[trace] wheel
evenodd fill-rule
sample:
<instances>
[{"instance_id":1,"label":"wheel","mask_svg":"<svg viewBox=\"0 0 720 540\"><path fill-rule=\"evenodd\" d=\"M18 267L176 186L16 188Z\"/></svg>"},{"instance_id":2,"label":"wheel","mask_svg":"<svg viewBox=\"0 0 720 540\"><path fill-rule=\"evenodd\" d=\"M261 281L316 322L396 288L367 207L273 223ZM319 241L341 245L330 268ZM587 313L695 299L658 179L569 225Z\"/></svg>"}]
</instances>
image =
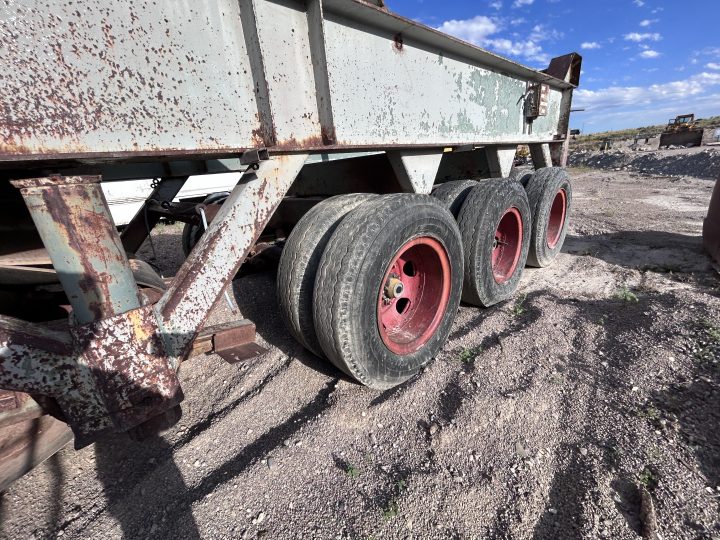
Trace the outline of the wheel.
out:
<instances>
[{"instance_id":1,"label":"wheel","mask_svg":"<svg viewBox=\"0 0 720 540\"><path fill-rule=\"evenodd\" d=\"M530 241L529 234L531 215L526 194L520 183L510 179L498 179L481 183L470 191L461 209L458 219L464 250L464 278L462 300L468 303L487 307L511 297L519 283L526 260Z\"/></svg>"},{"instance_id":2,"label":"wheel","mask_svg":"<svg viewBox=\"0 0 720 540\"><path fill-rule=\"evenodd\" d=\"M181 240L182 244L182 248L185 255L187 257L205 230L202 225L193 225L189 223L186 223L183 229ZM210 204L222 202L229 196L229 192L219 192L208 195L203 202L203 204Z\"/></svg>"},{"instance_id":3,"label":"wheel","mask_svg":"<svg viewBox=\"0 0 720 540\"><path fill-rule=\"evenodd\" d=\"M470 190L478 184L478 181L472 180L460 180L458 181L451 181L437 185L432 191L431 195L438 200L441 205L449 210L453 216L457 218L461 207Z\"/></svg>"},{"instance_id":4,"label":"wheel","mask_svg":"<svg viewBox=\"0 0 720 540\"><path fill-rule=\"evenodd\" d=\"M337 367L363 384L375 389L387 389L403 382L415 374L436 355L445 343L458 309L462 283L462 248L460 234L453 216L428 196L412 194L392 194L364 203L348 214L330 239L320 262L314 290L314 320L320 344L327 358Z\"/></svg>"},{"instance_id":5,"label":"wheel","mask_svg":"<svg viewBox=\"0 0 720 540\"><path fill-rule=\"evenodd\" d=\"M284 246L278 267L277 282L277 297L281 315L292 336L306 348L318 356L324 357L316 335L312 308L313 292L318 265L330 237L346 214L360 204L376 196L369 194L349 194L329 198L315 206L303 216L293 229Z\"/></svg>"},{"instance_id":6,"label":"wheel","mask_svg":"<svg viewBox=\"0 0 720 540\"><path fill-rule=\"evenodd\" d=\"M527 263L531 266L538 267L548 266L560 252L566 236L569 216L572 199L572 191L569 176L564 169L557 167L540 168L529 180L526 189L533 219L530 246Z\"/></svg>"}]
</instances>

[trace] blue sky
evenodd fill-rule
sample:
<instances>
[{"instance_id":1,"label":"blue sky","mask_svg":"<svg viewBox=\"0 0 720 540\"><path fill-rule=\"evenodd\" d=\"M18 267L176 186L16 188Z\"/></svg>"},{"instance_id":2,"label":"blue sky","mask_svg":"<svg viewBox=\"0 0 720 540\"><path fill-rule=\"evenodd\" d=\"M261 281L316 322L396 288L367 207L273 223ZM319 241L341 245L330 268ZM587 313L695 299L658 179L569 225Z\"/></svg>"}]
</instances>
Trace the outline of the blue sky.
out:
<instances>
[{"instance_id":1,"label":"blue sky","mask_svg":"<svg viewBox=\"0 0 720 540\"><path fill-rule=\"evenodd\" d=\"M534 68L544 69L552 57L575 51L583 55L583 70L580 87L575 93L573 106L587 108L586 112L573 113L571 127L593 132L662 123L679 114L694 113L701 118L720 114L720 0L452 0L441 2L434 0L385 0L391 10Z\"/></svg>"}]
</instances>

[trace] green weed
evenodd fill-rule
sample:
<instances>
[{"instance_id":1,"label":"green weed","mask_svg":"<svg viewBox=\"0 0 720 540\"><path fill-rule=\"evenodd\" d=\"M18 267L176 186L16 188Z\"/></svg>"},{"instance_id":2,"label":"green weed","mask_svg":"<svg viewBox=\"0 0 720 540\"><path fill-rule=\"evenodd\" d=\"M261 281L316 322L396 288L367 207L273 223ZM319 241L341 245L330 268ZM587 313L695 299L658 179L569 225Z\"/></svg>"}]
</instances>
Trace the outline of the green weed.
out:
<instances>
[{"instance_id":1,"label":"green weed","mask_svg":"<svg viewBox=\"0 0 720 540\"><path fill-rule=\"evenodd\" d=\"M513 317L518 317L525 313L527 309L524 305L527 298L527 294L522 294L516 301L510 310Z\"/></svg>"},{"instance_id":2,"label":"green weed","mask_svg":"<svg viewBox=\"0 0 720 540\"><path fill-rule=\"evenodd\" d=\"M482 352L482 347L474 347L472 348L466 348L461 351L458 358L462 363L469 363L475 360Z\"/></svg>"},{"instance_id":3,"label":"green weed","mask_svg":"<svg viewBox=\"0 0 720 540\"><path fill-rule=\"evenodd\" d=\"M351 464L347 464L346 472L350 478L354 479L358 477L361 473L359 469Z\"/></svg>"},{"instance_id":4,"label":"green weed","mask_svg":"<svg viewBox=\"0 0 720 540\"><path fill-rule=\"evenodd\" d=\"M616 292L615 297L621 300L628 302L633 302L637 303L638 299L636 295L627 287L623 286Z\"/></svg>"}]
</instances>

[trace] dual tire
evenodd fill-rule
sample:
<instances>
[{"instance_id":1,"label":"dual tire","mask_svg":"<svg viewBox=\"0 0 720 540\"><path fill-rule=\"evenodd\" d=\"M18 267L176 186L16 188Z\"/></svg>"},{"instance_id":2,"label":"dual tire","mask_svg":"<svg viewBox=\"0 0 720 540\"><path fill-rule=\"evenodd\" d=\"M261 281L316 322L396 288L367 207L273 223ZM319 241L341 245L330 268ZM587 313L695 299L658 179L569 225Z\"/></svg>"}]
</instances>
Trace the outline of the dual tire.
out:
<instances>
[{"instance_id":1,"label":"dual tire","mask_svg":"<svg viewBox=\"0 0 720 540\"><path fill-rule=\"evenodd\" d=\"M560 252L565 239L572 198L572 191L569 177L564 169L556 167L541 168L534 173L526 172L508 179L472 180L454 181L439 185L433 191L433 196L457 218L461 232L465 254L463 300L468 303L487 307L510 298L517 288L525 265L539 267L549 266Z\"/></svg>"},{"instance_id":2,"label":"dual tire","mask_svg":"<svg viewBox=\"0 0 720 540\"><path fill-rule=\"evenodd\" d=\"M457 218L464 249L464 278L462 300L473 305L490 306L509 298L516 290L526 261L530 244L529 230L532 219L528 199L524 189L519 183L508 179L491 179L478 181L468 180L442 184L433 191L433 196Z\"/></svg>"},{"instance_id":3,"label":"dual tire","mask_svg":"<svg viewBox=\"0 0 720 540\"><path fill-rule=\"evenodd\" d=\"M461 236L453 216L427 195L396 194L384 196L352 195L331 198L316 206L315 213L304 216L290 235L281 259L278 276L278 299L283 317L292 334L306 347L361 383L376 389L387 389L404 381L415 374L439 352L446 340L457 312L462 289L463 257Z\"/></svg>"}]
</instances>

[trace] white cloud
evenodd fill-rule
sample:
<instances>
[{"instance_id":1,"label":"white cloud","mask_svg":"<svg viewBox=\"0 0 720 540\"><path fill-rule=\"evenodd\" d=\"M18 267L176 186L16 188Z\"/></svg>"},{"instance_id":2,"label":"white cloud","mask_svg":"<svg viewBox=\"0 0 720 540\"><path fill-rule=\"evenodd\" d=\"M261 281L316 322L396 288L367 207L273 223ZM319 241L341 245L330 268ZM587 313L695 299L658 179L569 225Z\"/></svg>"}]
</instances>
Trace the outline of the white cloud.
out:
<instances>
[{"instance_id":1,"label":"white cloud","mask_svg":"<svg viewBox=\"0 0 720 540\"><path fill-rule=\"evenodd\" d=\"M627 41L641 42L647 40L654 41L658 41L662 39L661 34L657 33L642 33L632 32L634 33L625 34L623 38Z\"/></svg>"},{"instance_id":2,"label":"white cloud","mask_svg":"<svg viewBox=\"0 0 720 540\"><path fill-rule=\"evenodd\" d=\"M482 45L489 36L497 32L499 29L498 24L488 17L479 15L470 19L445 21L438 29L442 32L450 34L461 39L477 45Z\"/></svg>"},{"instance_id":3,"label":"white cloud","mask_svg":"<svg viewBox=\"0 0 720 540\"><path fill-rule=\"evenodd\" d=\"M502 9L503 4L502 1L493 1L489 3L489 7L498 10Z\"/></svg>"},{"instance_id":4,"label":"white cloud","mask_svg":"<svg viewBox=\"0 0 720 540\"><path fill-rule=\"evenodd\" d=\"M515 18L510 20L510 25L515 26L522 24L526 22L526 19L521 17L517 18Z\"/></svg>"},{"instance_id":5,"label":"white cloud","mask_svg":"<svg viewBox=\"0 0 720 540\"><path fill-rule=\"evenodd\" d=\"M519 8L523 6L530 5L534 3L534 0L515 0L512 5L513 8Z\"/></svg>"},{"instance_id":6,"label":"white cloud","mask_svg":"<svg viewBox=\"0 0 720 540\"><path fill-rule=\"evenodd\" d=\"M597 49L602 48L600 44L596 42L583 42L581 45L581 49Z\"/></svg>"},{"instance_id":7,"label":"white cloud","mask_svg":"<svg viewBox=\"0 0 720 540\"><path fill-rule=\"evenodd\" d=\"M482 47L488 48L505 55L521 57L527 60L546 64L550 58L548 54L544 52L541 42L554 40L560 38L563 34L555 30L548 29L541 25L534 26L529 34L522 39L516 40L506 38L498 35L503 26L498 19L481 16L477 16L470 19L445 21L437 29L441 31Z\"/></svg>"},{"instance_id":8,"label":"white cloud","mask_svg":"<svg viewBox=\"0 0 720 540\"><path fill-rule=\"evenodd\" d=\"M573 107L584 108L588 111L572 117L574 122L584 122L595 131L636 127L663 123L683 110L690 110L701 117L717 114L717 104L720 99L720 73L702 72L682 80L640 87L614 85L596 90L577 89L574 93Z\"/></svg>"},{"instance_id":9,"label":"white cloud","mask_svg":"<svg viewBox=\"0 0 720 540\"><path fill-rule=\"evenodd\" d=\"M657 103L672 100L681 101L687 97L703 95L711 86L720 86L720 73L701 72L684 80L651 85L644 87L619 87L615 86L598 90L577 89L574 93L574 101L573 106L598 110L604 110L626 106L650 106Z\"/></svg>"},{"instance_id":10,"label":"white cloud","mask_svg":"<svg viewBox=\"0 0 720 540\"><path fill-rule=\"evenodd\" d=\"M660 56L660 53L654 50L650 49L646 49L641 52L639 56L646 59L651 59L656 58Z\"/></svg>"},{"instance_id":11,"label":"white cloud","mask_svg":"<svg viewBox=\"0 0 720 540\"><path fill-rule=\"evenodd\" d=\"M633 0L633 2L637 7L641 7L646 3L642 0Z\"/></svg>"},{"instance_id":12,"label":"white cloud","mask_svg":"<svg viewBox=\"0 0 720 540\"><path fill-rule=\"evenodd\" d=\"M642 27L648 27L658 22L658 19L644 19L638 24Z\"/></svg>"},{"instance_id":13,"label":"white cloud","mask_svg":"<svg viewBox=\"0 0 720 540\"><path fill-rule=\"evenodd\" d=\"M524 41L514 41L504 38L490 39L485 44L499 53L512 56L521 56L539 62L548 62L549 58L547 54L543 53L542 46L530 40Z\"/></svg>"},{"instance_id":14,"label":"white cloud","mask_svg":"<svg viewBox=\"0 0 720 540\"><path fill-rule=\"evenodd\" d=\"M720 70L720 63L710 62L711 63L707 63L706 66L709 69L716 70Z\"/></svg>"}]
</instances>

